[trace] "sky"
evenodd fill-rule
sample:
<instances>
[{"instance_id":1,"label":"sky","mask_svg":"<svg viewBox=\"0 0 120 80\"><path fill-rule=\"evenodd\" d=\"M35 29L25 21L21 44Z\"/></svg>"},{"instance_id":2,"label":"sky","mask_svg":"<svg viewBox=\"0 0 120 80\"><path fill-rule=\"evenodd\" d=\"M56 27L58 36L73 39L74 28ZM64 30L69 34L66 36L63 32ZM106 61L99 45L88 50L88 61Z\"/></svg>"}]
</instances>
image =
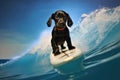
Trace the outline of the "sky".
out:
<instances>
[{"instance_id":1,"label":"sky","mask_svg":"<svg viewBox=\"0 0 120 80\"><path fill-rule=\"evenodd\" d=\"M57 10L63 10L67 12L69 14L73 21L73 27L77 24L80 19L82 14L88 14L93 11L100 8L105 7L107 7L112 8L117 6L120 5L120 1L118 0L79 0L0 0L0 59L13 58L16 56L23 54L30 50L40 39L41 33L43 33L44 30L47 30L52 29L54 24L53 23L51 28L48 28L46 24L46 23L51 14L55 12Z\"/></svg>"}]
</instances>

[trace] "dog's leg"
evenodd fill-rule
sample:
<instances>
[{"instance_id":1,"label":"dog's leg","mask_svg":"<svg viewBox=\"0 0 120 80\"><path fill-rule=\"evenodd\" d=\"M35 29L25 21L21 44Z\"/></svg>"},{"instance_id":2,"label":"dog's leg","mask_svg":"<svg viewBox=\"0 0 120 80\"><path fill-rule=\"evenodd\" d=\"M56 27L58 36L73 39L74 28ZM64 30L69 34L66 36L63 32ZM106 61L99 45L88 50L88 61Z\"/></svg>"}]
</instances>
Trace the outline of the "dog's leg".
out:
<instances>
[{"instance_id":1,"label":"dog's leg","mask_svg":"<svg viewBox=\"0 0 120 80\"><path fill-rule=\"evenodd\" d=\"M70 51L71 50L76 48L73 46L72 45L70 37L67 37L66 42L67 40L67 45Z\"/></svg>"},{"instance_id":2,"label":"dog's leg","mask_svg":"<svg viewBox=\"0 0 120 80\"><path fill-rule=\"evenodd\" d=\"M55 34L53 29L52 34L51 45L53 50L53 54L56 55L60 54L58 45L57 44L55 40Z\"/></svg>"},{"instance_id":3,"label":"dog's leg","mask_svg":"<svg viewBox=\"0 0 120 80\"><path fill-rule=\"evenodd\" d=\"M70 50L75 49L74 45L73 47L72 44L69 32L68 28L66 28L66 39L67 45L69 49Z\"/></svg>"},{"instance_id":4,"label":"dog's leg","mask_svg":"<svg viewBox=\"0 0 120 80\"><path fill-rule=\"evenodd\" d=\"M56 44L53 38L51 40L51 44L53 51L54 55L60 54L59 49L59 48Z\"/></svg>"},{"instance_id":5,"label":"dog's leg","mask_svg":"<svg viewBox=\"0 0 120 80\"><path fill-rule=\"evenodd\" d=\"M54 54L56 50L56 47L53 39L51 39L51 44L53 52Z\"/></svg>"}]
</instances>

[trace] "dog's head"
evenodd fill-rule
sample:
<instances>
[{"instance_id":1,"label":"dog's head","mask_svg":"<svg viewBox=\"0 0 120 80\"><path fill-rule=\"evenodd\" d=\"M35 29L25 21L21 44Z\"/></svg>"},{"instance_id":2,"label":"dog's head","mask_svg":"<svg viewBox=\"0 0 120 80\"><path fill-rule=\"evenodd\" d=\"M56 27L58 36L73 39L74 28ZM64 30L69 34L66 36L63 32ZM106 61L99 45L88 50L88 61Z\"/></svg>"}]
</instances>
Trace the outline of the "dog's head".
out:
<instances>
[{"instance_id":1,"label":"dog's head","mask_svg":"<svg viewBox=\"0 0 120 80\"><path fill-rule=\"evenodd\" d=\"M62 10L59 10L57 11L51 15L48 21L47 22L48 27L50 27L52 22L52 18L55 22L55 27L60 27L58 28L66 27L66 23L67 21L67 25L70 27L71 27L73 23L69 15L69 14Z\"/></svg>"}]
</instances>

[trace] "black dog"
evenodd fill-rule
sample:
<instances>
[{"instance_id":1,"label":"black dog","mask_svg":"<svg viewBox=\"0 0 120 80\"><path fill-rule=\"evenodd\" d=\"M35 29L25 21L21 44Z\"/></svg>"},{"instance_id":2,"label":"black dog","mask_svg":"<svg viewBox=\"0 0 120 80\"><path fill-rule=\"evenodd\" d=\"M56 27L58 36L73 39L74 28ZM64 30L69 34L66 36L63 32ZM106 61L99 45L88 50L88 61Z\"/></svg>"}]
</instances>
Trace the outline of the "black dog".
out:
<instances>
[{"instance_id":1,"label":"black dog","mask_svg":"<svg viewBox=\"0 0 120 80\"><path fill-rule=\"evenodd\" d=\"M52 22L52 18L55 22L55 25L52 31L52 35L51 44L53 51L54 55L56 55L60 54L58 45L62 46L61 47L61 49L65 49L64 45L63 45L66 40L67 44L69 50L74 49L76 48L73 46L72 47L71 39L69 33L69 31L66 25L66 23L67 21L67 25L70 27L71 27L73 23L70 17L65 11L61 10L58 11L56 11L56 12L52 14L47 23L48 27L50 27Z\"/></svg>"}]
</instances>

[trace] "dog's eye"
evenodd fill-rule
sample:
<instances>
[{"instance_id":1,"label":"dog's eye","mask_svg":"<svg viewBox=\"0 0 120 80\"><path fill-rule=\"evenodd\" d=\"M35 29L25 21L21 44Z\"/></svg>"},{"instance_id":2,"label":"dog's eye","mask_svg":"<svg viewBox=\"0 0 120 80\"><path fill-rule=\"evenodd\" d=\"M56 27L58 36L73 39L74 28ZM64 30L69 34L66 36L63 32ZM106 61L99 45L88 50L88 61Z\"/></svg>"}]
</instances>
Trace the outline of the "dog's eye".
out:
<instances>
[{"instance_id":1,"label":"dog's eye","mask_svg":"<svg viewBox=\"0 0 120 80\"><path fill-rule=\"evenodd\" d=\"M57 16L55 16L55 19L59 19L59 17Z\"/></svg>"},{"instance_id":2,"label":"dog's eye","mask_svg":"<svg viewBox=\"0 0 120 80\"><path fill-rule=\"evenodd\" d=\"M66 20L66 16L63 14L59 13L55 15L55 19L57 20L61 18L64 18L62 19Z\"/></svg>"}]
</instances>

